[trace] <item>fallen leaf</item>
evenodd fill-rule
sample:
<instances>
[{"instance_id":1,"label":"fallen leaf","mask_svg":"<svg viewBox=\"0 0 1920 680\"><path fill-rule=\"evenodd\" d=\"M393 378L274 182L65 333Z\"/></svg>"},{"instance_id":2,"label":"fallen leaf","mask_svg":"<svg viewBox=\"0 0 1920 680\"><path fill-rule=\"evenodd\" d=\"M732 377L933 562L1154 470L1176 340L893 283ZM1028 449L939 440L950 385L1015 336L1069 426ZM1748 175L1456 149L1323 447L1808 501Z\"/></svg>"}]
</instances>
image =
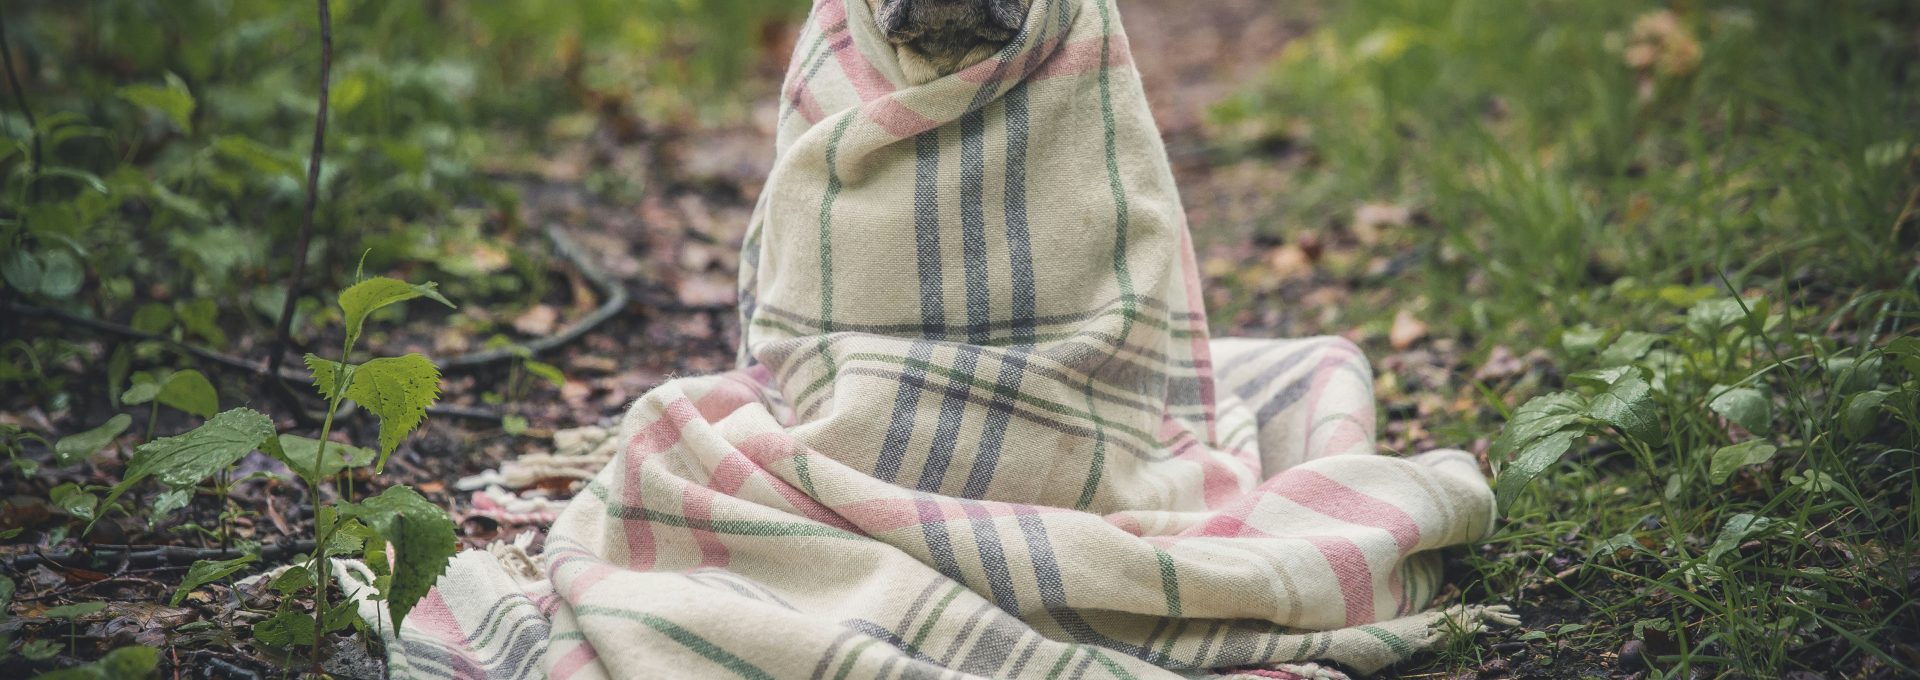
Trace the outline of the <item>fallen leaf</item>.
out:
<instances>
[{"instance_id":1,"label":"fallen leaf","mask_svg":"<svg viewBox=\"0 0 1920 680\"><path fill-rule=\"evenodd\" d=\"M1428 335L1428 326L1420 321L1410 311L1401 310L1396 316L1389 332L1389 343L1395 350L1405 350Z\"/></svg>"},{"instance_id":2,"label":"fallen leaf","mask_svg":"<svg viewBox=\"0 0 1920 680\"><path fill-rule=\"evenodd\" d=\"M1350 228L1357 239L1368 246L1380 242L1383 227L1405 226L1411 222L1411 212L1407 207L1386 203L1366 203L1355 209Z\"/></svg>"},{"instance_id":3,"label":"fallen leaf","mask_svg":"<svg viewBox=\"0 0 1920 680\"><path fill-rule=\"evenodd\" d=\"M539 304L532 307L514 319L513 324L514 328L524 334L532 336L544 336L549 335L553 332L559 318L558 310L551 305Z\"/></svg>"},{"instance_id":4,"label":"fallen leaf","mask_svg":"<svg viewBox=\"0 0 1920 680\"><path fill-rule=\"evenodd\" d=\"M1306 250L1298 245L1290 243L1272 249L1267 253L1266 262L1269 269L1281 280L1296 280L1310 277L1315 269L1312 258Z\"/></svg>"},{"instance_id":5,"label":"fallen leaf","mask_svg":"<svg viewBox=\"0 0 1920 680\"><path fill-rule=\"evenodd\" d=\"M1497 345L1490 352L1487 361L1474 373L1473 378L1479 381L1490 381L1513 377L1522 374L1526 369L1526 363L1519 358L1506 345Z\"/></svg>"}]
</instances>

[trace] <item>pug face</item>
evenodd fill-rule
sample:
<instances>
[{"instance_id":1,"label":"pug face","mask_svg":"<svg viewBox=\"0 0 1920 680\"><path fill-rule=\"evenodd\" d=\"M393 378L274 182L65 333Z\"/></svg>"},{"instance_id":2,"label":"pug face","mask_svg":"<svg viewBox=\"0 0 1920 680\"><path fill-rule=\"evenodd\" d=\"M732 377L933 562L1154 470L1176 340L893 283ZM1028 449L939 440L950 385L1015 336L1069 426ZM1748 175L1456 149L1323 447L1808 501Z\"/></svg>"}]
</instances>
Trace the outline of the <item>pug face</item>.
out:
<instances>
[{"instance_id":1,"label":"pug face","mask_svg":"<svg viewBox=\"0 0 1920 680\"><path fill-rule=\"evenodd\" d=\"M1023 26L1030 0L868 0L873 9L876 22L889 41L902 49L903 55L917 58L925 63L906 65L909 72L928 67L938 75L949 74L990 54L1011 40Z\"/></svg>"}]
</instances>

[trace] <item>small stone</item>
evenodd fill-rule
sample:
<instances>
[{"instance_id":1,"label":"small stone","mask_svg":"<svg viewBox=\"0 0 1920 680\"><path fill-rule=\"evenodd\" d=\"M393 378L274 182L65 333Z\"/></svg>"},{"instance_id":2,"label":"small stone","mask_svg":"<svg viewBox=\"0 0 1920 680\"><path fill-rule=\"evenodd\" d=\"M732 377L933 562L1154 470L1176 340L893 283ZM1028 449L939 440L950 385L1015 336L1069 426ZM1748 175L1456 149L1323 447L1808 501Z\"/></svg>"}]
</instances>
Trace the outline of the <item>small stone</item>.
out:
<instances>
[{"instance_id":1,"label":"small stone","mask_svg":"<svg viewBox=\"0 0 1920 680\"><path fill-rule=\"evenodd\" d=\"M1639 640L1630 640L1623 644L1617 654L1617 666L1622 669L1640 669L1649 667L1648 660L1646 656L1646 644Z\"/></svg>"}]
</instances>

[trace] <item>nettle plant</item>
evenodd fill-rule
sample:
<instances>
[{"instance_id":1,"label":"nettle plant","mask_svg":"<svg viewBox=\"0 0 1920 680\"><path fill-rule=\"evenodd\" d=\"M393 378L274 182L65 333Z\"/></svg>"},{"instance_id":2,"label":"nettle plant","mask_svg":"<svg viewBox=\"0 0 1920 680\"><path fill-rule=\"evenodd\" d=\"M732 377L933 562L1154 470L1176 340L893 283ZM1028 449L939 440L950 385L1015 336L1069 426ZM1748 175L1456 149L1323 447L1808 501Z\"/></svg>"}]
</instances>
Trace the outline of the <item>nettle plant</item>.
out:
<instances>
[{"instance_id":1,"label":"nettle plant","mask_svg":"<svg viewBox=\"0 0 1920 680\"><path fill-rule=\"evenodd\" d=\"M371 466L376 476L403 439L419 425L439 395L439 371L430 359L414 354L349 363L368 317L377 310L421 297L452 306L431 282L418 285L383 277L364 280L340 293L338 302L344 317L345 335L338 361L310 354L305 359L315 387L328 404L318 439L278 433L268 415L242 407L214 414L197 428L181 435L150 440L136 449L120 482L109 489L99 508L109 508L129 489L151 477L168 489L152 507L155 518L183 506L203 483L215 478L218 491L226 488L229 472L244 457L257 449L282 462L305 484L314 503L314 547L305 561L276 574L269 587L283 595L278 611L252 628L255 639L271 647L311 646L317 660L326 634L350 628L364 631L383 622L362 620L352 597L329 604L335 556L362 557L371 573L372 600L383 601L396 629L445 568L457 547L454 524L444 511L407 486L399 485L354 503L350 470ZM379 418L378 442L366 448L330 441L337 413L345 400L352 400ZM250 553L236 559L196 562L173 597L175 605L196 588L231 576L259 558ZM136 383L129 396L178 405L168 394L175 386L198 383L179 372L166 378ZM116 434L130 424L120 416L103 428ZM294 603L310 594L312 611L298 611ZM335 503L321 504L327 486L337 489ZM188 399L189 413L205 404Z\"/></svg>"}]
</instances>

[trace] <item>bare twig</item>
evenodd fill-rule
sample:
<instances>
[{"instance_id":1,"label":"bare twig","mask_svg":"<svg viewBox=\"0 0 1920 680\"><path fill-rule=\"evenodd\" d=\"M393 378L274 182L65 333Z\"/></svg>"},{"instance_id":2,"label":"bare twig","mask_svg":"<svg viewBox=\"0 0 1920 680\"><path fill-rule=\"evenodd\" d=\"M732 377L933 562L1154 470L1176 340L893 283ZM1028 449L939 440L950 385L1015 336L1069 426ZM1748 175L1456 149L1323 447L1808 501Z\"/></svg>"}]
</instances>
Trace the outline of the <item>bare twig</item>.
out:
<instances>
[{"instance_id":1,"label":"bare twig","mask_svg":"<svg viewBox=\"0 0 1920 680\"><path fill-rule=\"evenodd\" d=\"M100 332L138 340L145 340L164 343L192 356L233 369L261 376L274 376L267 366L243 358L225 354L163 336L138 330L121 324L86 317L61 310L40 307L13 302L0 303L0 308L13 315L36 317L73 325ZM281 372L278 376L284 380L305 380L302 374Z\"/></svg>"},{"instance_id":2,"label":"bare twig","mask_svg":"<svg viewBox=\"0 0 1920 680\"><path fill-rule=\"evenodd\" d=\"M27 99L14 67L10 45L6 40L6 26L4 13L0 13L0 66L4 67L11 92L25 117L30 129L31 148L30 171L28 179L28 193L30 202L37 202L39 195L39 185L38 181L42 164L42 141L36 117Z\"/></svg>"},{"instance_id":3,"label":"bare twig","mask_svg":"<svg viewBox=\"0 0 1920 680\"><path fill-rule=\"evenodd\" d=\"M591 256L568 237L558 224L548 224L545 231L556 252L567 260L605 296L605 301L593 311L563 331L524 343L520 346L535 355L551 350L576 340L621 312L628 304L629 294L621 283L595 265ZM518 356L511 348L468 353L435 362L443 369L469 368L512 359Z\"/></svg>"},{"instance_id":4,"label":"bare twig","mask_svg":"<svg viewBox=\"0 0 1920 680\"><path fill-rule=\"evenodd\" d=\"M297 301L301 294L314 227L319 176L321 171L329 110L332 51L331 19L328 0L317 0L318 18L321 34L321 55L318 100L306 185L306 200L303 208L302 223L294 253L293 269L286 283L286 295L280 312L273 351L269 359L269 374L276 374L284 361L287 347L291 341L291 323Z\"/></svg>"}]
</instances>

